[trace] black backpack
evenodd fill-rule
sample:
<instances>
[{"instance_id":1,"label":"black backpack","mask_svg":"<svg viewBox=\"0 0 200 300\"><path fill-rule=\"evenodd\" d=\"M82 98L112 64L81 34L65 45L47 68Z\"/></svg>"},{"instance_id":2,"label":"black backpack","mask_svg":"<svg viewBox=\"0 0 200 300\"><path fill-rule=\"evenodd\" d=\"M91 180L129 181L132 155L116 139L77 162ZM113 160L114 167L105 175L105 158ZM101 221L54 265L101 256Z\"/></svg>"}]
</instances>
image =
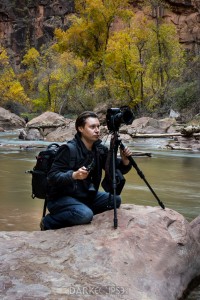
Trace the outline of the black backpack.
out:
<instances>
[{"instance_id":1,"label":"black backpack","mask_svg":"<svg viewBox=\"0 0 200 300\"><path fill-rule=\"evenodd\" d=\"M28 172L32 174L32 198L46 199L47 187L47 175L55 158L57 152L60 147L57 143L52 143L43 151L39 152L39 153L36 157L36 165L32 168L34 169Z\"/></svg>"},{"instance_id":2,"label":"black backpack","mask_svg":"<svg viewBox=\"0 0 200 300\"><path fill-rule=\"evenodd\" d=\"M57 154L61 152L63 148L67 146L71 148L71 152L74 156L76 155L75 146L73 146L71 142L66 144L60 145L56 143L51 143L46 149L40 152L39 153L36 157L36 163L32 170L26 171L26 172L31 174L32 176L32 198L36 198L43 199L45 200L43 214L44 217L46 210L46 196L48 187L47 180L47 175L49 171L56 156ZM71 158L75 161L75 156Z\"/></svg>"}]
</instances>

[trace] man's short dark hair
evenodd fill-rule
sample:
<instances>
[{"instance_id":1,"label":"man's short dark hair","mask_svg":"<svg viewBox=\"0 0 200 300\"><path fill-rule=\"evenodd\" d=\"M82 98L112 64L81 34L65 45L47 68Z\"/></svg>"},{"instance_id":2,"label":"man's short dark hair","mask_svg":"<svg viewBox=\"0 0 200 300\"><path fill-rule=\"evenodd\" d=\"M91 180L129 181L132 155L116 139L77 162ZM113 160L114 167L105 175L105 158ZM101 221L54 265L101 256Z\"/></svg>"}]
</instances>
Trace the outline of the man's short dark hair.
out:
<instances>
[{"instance_id":1,"label":"man's short dark hair","mask_svg":"<svg viewBox=\"0 0 200 300\"><path fill-rule=\"evenodd\" d=\"M80 134L78 130L78 127L84 127L86 122L86 119L90 117L94 118L98 118L97 114L91 111L85 111L79 115L76 120L75 125L76 131Z\"/></svg>"}]
</instances>

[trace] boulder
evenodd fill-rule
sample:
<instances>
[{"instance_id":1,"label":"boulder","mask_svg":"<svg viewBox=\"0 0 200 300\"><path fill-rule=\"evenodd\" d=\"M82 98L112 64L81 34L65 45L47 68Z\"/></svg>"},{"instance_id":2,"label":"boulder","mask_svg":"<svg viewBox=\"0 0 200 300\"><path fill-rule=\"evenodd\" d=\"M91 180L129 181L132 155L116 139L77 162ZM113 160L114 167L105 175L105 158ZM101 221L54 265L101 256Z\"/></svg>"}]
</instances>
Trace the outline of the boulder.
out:
<instances>
[{"instance_id":1,"label":"boulder","mask_svg":"<svg viewBox=\"0 0 200 300\"><path fill-rule=\"evenodd\" d=\"M123 128L127 128L127 133L131 135L132 133L133 135L136 133L148 134L159 133L166 133L171 131L175 132L174 125L176 124L176 120L173 118L167 118L158 120L150 117L140 117L142 118L135 119L132 123L132 124L127 126L123 126Z\"/></svg>"},{"instance_id":2,"label":"boulder","mask_svg":"<svg viewBox=\"0 0 200 300\"><path fill-rule=\"evenodd\" d=\"M1 107L0 108L0 127L4 130L8 130L19 129L25 127L25 123L26 124L24 119L19 117L19 116Z\"/></svg>"},{"instance_id":3,"label":"boulder","mask_svg":"<svg viewBox=\"0 0 200 300\"><path fill-rule=\"evenodd\" d=\"M26 128L26 134L22 135L24 136L26 140L44 140L52 141L54 138L54 141L62 141L65 139L59 136L61 135L64 136L63 132L70 131L68 132L72 134L72 125L71 127L72 120L68 119L66 119L62 116L56 113L50 112L46 112L33 119L29 122L27 123Z\"/></svg>"},{"instance_id":4,"label":"boulder","mask_svg":"<svg viewBox=\"0 0 200 300\"><path fill-rule=\"evenodd\" d=\"M71 140L76 132L75 127L75 121L68 119L64 120L66 121L65 125L59 127L53 131L46 135L46 140L54 142L55 141L59 142L63 142L67 140Z\"/></svg>"},{"instance_id":5,"label":"boulder","mask_svg":"<svg viewBox=\"0 0 200 300\"><path fill-rule=\"evenodd\" d=\"M35 128L29 128L29 130L27 132L21 131L19 135L19 139L21 137L23 137L24 140L32 140L30 141L37 140L35 141L40 140L44 140L44 136L41 132L42 130Z\"/></svg>"},{"instance_id":6,"label":"boulder","mask_svg":"<svg viewBox=\"0 0 200 300\"><path fill-rule=\"evenodd\" d=\"M37 117L36 117L27 123L27 127L30 128L36 128L40 127L45 128L51 127L49 128L56 128L60 126L65 125L65 118L62 116L56 113L47 111Z\"/></svg>"},{"instance_id":7,"label":"boulder","mask_svg":"<svg viewBox=\"0 0 200 300\"><path fill-rule=\"evenodd\" d=\"M195 220L191 225L180 214L170 209L163 210L159 207L139 206L125 204L118 211L118 229L113 229L113 210L95 216L91 224L71 227L53 231L31 232L0 232L1 288L2 299L23 299L31 297L35 299L92 299L107 300L114 299L139 300L143 299L154 300L176 300L181 297L191 281L200 275L200 245L198 237L200 222Z\"/></svg>"}]
</instances>

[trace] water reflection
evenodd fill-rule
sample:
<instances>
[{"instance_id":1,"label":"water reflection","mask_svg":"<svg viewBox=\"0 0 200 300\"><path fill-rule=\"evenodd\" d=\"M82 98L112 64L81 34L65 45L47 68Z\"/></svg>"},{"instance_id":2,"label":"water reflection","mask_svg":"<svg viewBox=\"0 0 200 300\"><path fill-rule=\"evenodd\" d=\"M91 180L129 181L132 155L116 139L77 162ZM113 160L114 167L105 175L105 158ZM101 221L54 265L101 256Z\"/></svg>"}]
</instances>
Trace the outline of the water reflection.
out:
<instances>
[{"instance_id":1,"label":"water reflection","mask_svg":"<svg viewBox=\"0 0 200 300\"><path fill-rule=\"evenodd\" d=\"M161 155L154 153L152 158L135 158L135 160L145 176L147 180L165 206L176 210L185 216L189 220L191 220L199 214L200 210L200 189L199 185L200 169L199 170L200 160L198 157L189 157L187 158L190 162L186 168L185 163L185 157L176 156L172 157ZM157 201L143 181L134 170L126 176L127 180L126 187L123 192L126 201L138 204L147 205L157 205Z\"/></svg>"},{"instance_id":2,"label":"water reflection","mask_svg":"<svg viewBox=\"0 0 200 300\"><path fill-rule=\"evenodd\" d=\"M164 203L166 207L174 209L182 214L190 221L200 214L200 189L199 185L200 171L200 158L196 155L180 155L169 156L167 152L163 153L157 152L153 152L151 158L147 157L133 157L136 163L150 185L156 193L160 200ZM38 226L42 212L43 200L35 199L31 199L31 174L25 174L26 170L33 168L36 160L35 158L39 151L38 149L25 151L16 150L10 151L0 151L0 161L1 165L0 172L0 230L39 230ZM122 193L123 203L131 203L141 205L158 205L157 201L143 180L139 176L134 168L126 175L126 184Z\"/></svg>"}]
</instances>

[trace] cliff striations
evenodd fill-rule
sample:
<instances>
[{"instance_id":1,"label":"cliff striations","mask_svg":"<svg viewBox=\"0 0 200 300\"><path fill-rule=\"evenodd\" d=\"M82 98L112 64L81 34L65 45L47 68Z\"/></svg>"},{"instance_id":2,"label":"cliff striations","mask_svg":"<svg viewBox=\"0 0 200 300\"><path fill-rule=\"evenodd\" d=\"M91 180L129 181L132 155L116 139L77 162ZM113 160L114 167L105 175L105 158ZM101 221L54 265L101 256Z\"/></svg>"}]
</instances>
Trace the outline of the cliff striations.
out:
<instances>
[{"instance_id":1,"label":"cliff striations","mask_svg":"<svg viewBox=\"0 0 200 300\"><path fill-rule=\"evenodd\" d=\"M52 39L55 27L59 27L65 29L69 28L68 16L74 12L74 1L72 0L64 1L66 0L28 0L30 1L22 0L1 0L0 7L0 40L2 45L8 49L10 49L10 54L14 54L16 59L21 56L26 48L33 47L39 48L39 47Z\"/></svg>"}]
</instances>

